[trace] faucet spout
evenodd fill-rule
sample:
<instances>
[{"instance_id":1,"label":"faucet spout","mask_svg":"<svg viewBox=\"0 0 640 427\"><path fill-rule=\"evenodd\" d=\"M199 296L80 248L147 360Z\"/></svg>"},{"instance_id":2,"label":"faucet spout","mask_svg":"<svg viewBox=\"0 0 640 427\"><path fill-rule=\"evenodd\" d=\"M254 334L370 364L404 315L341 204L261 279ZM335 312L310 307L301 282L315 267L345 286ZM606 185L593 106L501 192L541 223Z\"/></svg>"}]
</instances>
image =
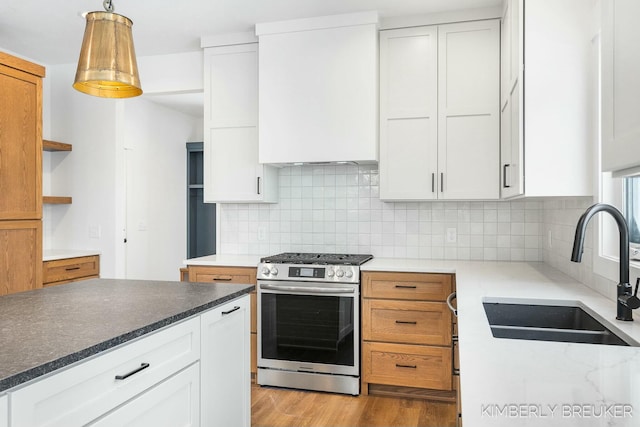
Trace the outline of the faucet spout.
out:
<instances>
[{"instance_id":1,"label":"faucet spout","mask_svg":"<svg viewBox=\"0 0 640 427\"><path fill-rule=\"evenodd\" d=\"M617 312L617 319L622 320L629 321L633 320L632 315L632 309L625 303L631 294L631 286L629 283L629 235L628 226L626 220L620 211L613 206L606 204L594 204L584 212L577 223L571 259L574 262L581 262L587 225L593 216L601 211L609 213L615 219L619 232L620 255L619 270L618 299Z\"/></svg>"}]
</instances>

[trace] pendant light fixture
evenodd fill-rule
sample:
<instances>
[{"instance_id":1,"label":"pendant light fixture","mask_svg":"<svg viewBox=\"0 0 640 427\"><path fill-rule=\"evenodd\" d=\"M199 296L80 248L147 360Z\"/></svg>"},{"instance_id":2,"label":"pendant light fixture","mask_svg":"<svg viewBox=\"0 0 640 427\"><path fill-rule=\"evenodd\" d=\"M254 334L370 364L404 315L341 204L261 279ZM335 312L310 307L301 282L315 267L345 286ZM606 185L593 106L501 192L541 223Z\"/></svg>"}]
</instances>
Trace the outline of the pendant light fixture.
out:
<instances>
[{"instance_id":1,"label":"pendant light fixture","mask_svg":"<svg viewBox=\"0 0 640 427\"><path fill-rule=\"evenodd\" d=\"M103 0L104 12L100 11L90 12L86 15L86 26L75 78L73 86L76 90L90 95L107 98L123 98L134 97L142 94L132 35L132 22L128 17L113 13L114 7L111 0Z\"/></svg>"}]
</instances>

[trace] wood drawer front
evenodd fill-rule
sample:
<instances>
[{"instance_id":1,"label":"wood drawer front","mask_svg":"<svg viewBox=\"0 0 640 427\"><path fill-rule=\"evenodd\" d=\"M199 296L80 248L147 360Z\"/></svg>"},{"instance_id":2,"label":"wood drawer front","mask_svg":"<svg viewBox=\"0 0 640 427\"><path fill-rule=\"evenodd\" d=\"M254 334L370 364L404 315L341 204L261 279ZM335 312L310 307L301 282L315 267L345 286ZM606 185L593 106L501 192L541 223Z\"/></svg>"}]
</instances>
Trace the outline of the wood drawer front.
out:
<instances>
[{"instance_id":1,"label":"wood drawer front","mask_svg":"<svg viewBox=\"0 0 640 427\"><path fill-rule=\"evenodd\" d=\"M417 302L385 300L374 300L364 299L363 304L363 319L362 323L363 339L369 341L382 341L386 342L437 345L451 346L451 314L446 303L415 301Z\"/></svg>"},{"instance_id":2,"label":"wood drawer front","mask_svg":"<svg viewBox=\"0 0 640 427\"><path fill-rule=\"evenodd\" d=\"M85 257L70 258L43 262L43 281L45 284L63 281L69 281L80 278L92 276L95 277L99 275L99 256L89 256Z\"/></svg>"},{"instance_id":3,"label":"wood drawer front","mask_svg":"<svg viewBox=\"0 0 640 427\"><path fill-rule=\"evenodd\" d=\"M452 291L452 276L448 274L399 273L375 272L365 272L362 277L363 287L363 297L368 298L394 299L436 301L445 301L447 297Z\"/></svg>"},{"instance_id":4,"label":"wood drawer front","mask_svg":"<svg viewBox=\"0 0 640 427\"><path fill-rule=\"evenodd\" d=\"M257 268L235 267L213 267L189 266L189 282L216 283L226 283L249 284L256 284Z\"/></svg>"},{"instance_id":5,"label":"wood drawer front","mask_svg":"<svg viewBox=\"0 0 640 427\"><path fill-rule=\"evenodd\" d=\"M378 343L363 343L363 376L365 382L371 383L452 391L452 373L451 369L452 359L451 348Z\"/></svg>"},{"instance_id":6,"label":"wood drawer front","mask_svg":"<svg viewBox=\"0 0 640 427\"><path fill-rule=\"evenodd\" d=\"M196 317L119 347L26 386L12 393L11 402L12 427L21 427L58 426L63 427L84 425L109 411L200 359L200 318ZM121 380L115 379L116 375L126 375L141 367L142 363L148 363L149 367Z\"/></svg>"}]
</instances>

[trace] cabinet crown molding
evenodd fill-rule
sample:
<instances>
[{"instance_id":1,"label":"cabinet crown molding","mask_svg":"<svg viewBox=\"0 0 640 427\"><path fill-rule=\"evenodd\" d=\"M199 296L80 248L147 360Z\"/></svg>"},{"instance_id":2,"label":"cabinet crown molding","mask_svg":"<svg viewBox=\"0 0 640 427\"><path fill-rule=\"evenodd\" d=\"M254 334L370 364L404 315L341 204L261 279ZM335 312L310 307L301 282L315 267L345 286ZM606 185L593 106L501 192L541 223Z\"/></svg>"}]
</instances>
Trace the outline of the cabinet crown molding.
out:
<instances>
[{"instance_id":1,"label":"cabinet crown molding","mask_svg":"<svg viewBox=\"0 0 640 427\"><path fill-rule=\"evenodd\" d=\"M325 16L301 19L256 24L255 29L256 36L294 32L324 29L335 28L359 25L375 24L377 26L379 22L378 11L370 11L356 13Z\"/></svg>"}]
</instances>

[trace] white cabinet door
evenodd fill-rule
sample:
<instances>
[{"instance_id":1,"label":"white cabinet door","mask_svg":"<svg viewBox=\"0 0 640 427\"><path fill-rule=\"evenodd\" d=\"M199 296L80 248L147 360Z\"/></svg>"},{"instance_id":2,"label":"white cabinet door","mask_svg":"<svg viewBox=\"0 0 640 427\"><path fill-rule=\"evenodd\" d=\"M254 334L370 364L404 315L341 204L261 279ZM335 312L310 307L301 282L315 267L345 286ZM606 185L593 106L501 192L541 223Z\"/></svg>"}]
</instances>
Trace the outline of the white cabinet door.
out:
<instances>
[{"instance_id":1,"label":"white cabinet door","mask_svg":"<svg viewBox=\"0 0 640 427\"><path fill-rule=\"evenodd\" d=\"M258 46L256 43L205 49L205 106L204 133L204 202L277 202L277 171L272 167L259 165L258 157Z\"/></svg>"},{"instance_id":2,"label":"white cabinet door","mask_svg":"<svg viewBox=\"0 0 640 427\"><path fill-rule=\"evenodd\" d=\"M500 66L500 29L498 20L489 20L438 26L438 44L438 143L439 199L495 199L499 198Z\"/></svg>"},{"instance_id":3,"label":"white cabinet door","mask_svg":"<svg viewBox=\"0 0 640 427\"><path fill-rule=\"evenodd\" d=\"M427 200L437 198L436 185L437 163L437 139L438 135L437 118L437 26L384 31L380 32L380 198L384 200Z\"/></svg>"},{"instance_id":4,"label":"white cabinet door","mask_svg":"<svg viewBox=\"0 0 640 427\"><path fill-rule=\"evenodd\" d=\"M250 305L249 296L247 295L205 313L201 317L202 344L201 342L201 421L203 426L211 427L216 426L224 427L228 426L249 427L251 422L250 409L251 403L250 352Z\"/></svg>"},{"instance_id":5,"label":"white cabinet door","mask_svg":"<svg viewBox=\"0 0 640 427\"><path fill-rule=\"evenodd\" d=\"M110 427L114 426L131 427L200 427L199 405L200 395L200 375L199 364L196 363L123 405L117 409L89 425L95 427Z\"/></svg>"},{"instance_id":6,"label":"white cabinet door","mask_svg":"<svg viewBox=\"0 0 640 427\"><path fill-rule=\"evenodd\" d=\"M7 427L9 426L8 403L8 397L6 394L2 396L0 396L0 427Z\"/></svg>"},{"instance_id":7,"label":"white cabinet door","mask_svg":"<svg viewBox=\"0 0 640 427\"><path fill-rule=\"evenodd\" d=\"M640 101L640 56L637 51L640 44L640 26L638 22L640 15L640 2L636 0L604 0L603 5L602 42L602 167L604 171L611 171L626 174L640 172Z\"/></svg>"},{"instance_id":8,"label":"white cabinet door","mask_svg":"<svg viewBox=\"0 0 640 427\"><path fill-rule=\"evenodd\" d=\"M349 14L257 25L256 32L259 36L260 51L259 64L259 111L260 119L259 138L260 144L259 159L261 163L322 162L350 161L363 162L374 162L378 160L377 134L377 81L378 51L376 22L377 13Z\"/></svg>"}]
</instances>

